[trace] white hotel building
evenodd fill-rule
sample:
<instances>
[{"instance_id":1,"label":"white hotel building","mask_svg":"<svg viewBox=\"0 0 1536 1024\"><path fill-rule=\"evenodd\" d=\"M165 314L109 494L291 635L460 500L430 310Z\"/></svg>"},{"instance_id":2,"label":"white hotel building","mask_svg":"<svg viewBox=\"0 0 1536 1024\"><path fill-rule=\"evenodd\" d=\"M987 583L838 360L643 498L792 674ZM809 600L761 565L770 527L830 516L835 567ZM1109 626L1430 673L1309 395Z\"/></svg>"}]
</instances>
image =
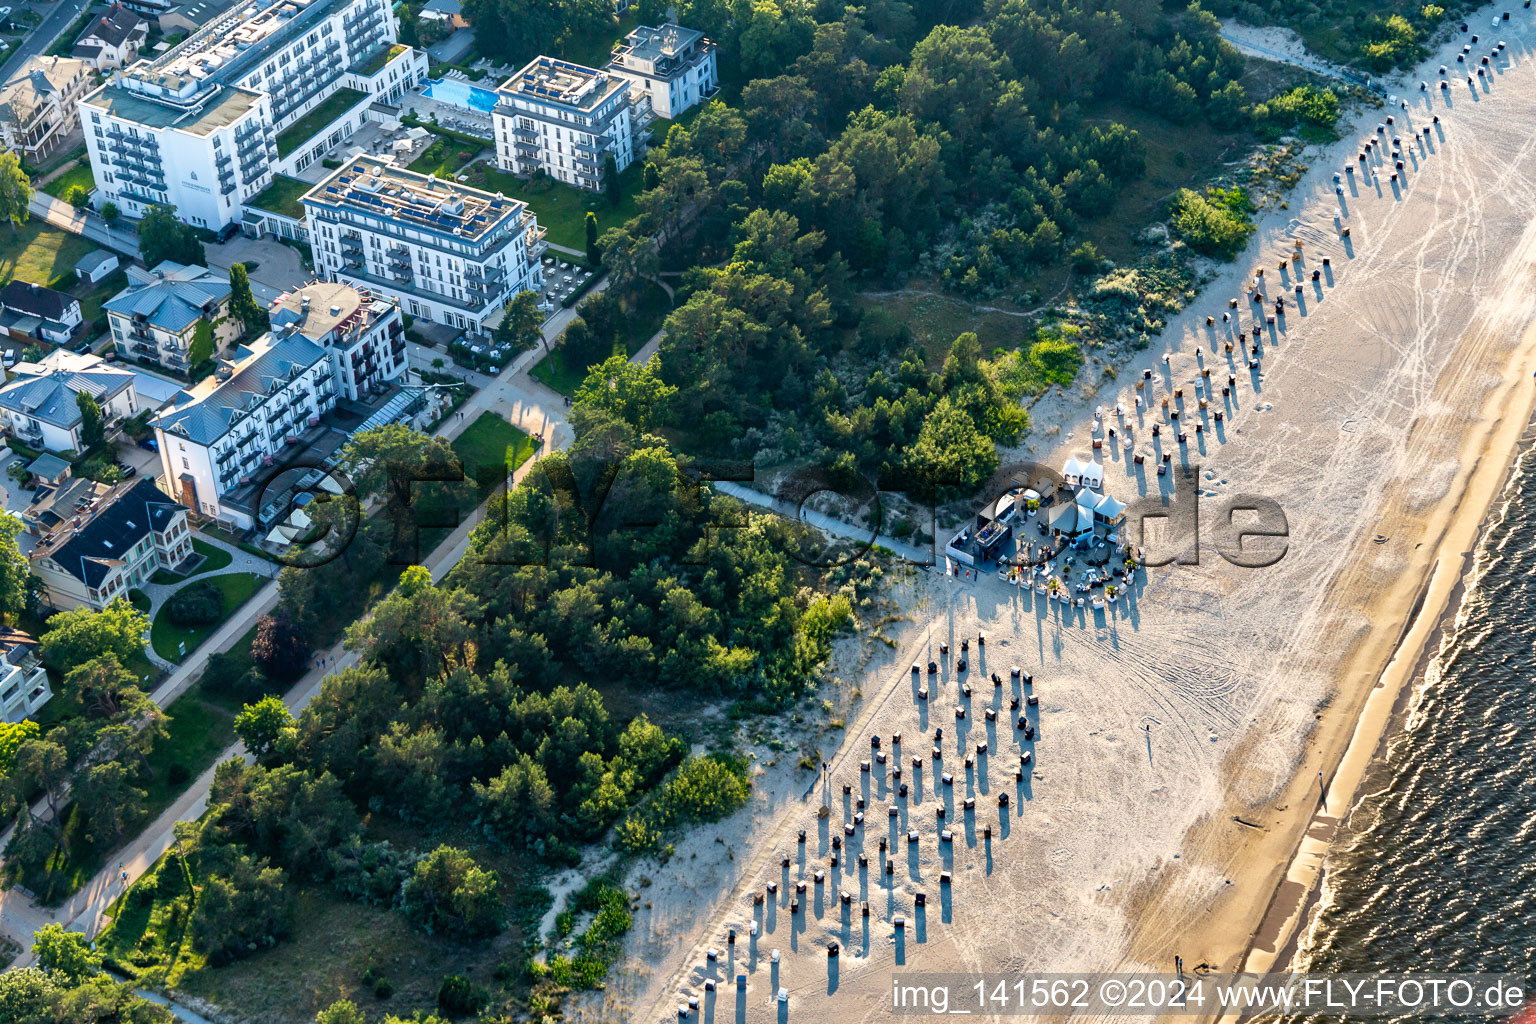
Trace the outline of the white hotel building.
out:
<instances>
[{"instance_id":1,"label":"white hotel building","mask_svg":"<svg viewBox=\"0 0 1536 1024\"><path fill-rule=\"evenodd\" d=\"M606 158L612 156L617 172L622 172L644 149L653 115L648 94L628 79L604 71L541 55L504 83L498 91L499 100L493 112L498 166L515 173L530 174L542 170L556 179L583 189L601 190Z\"/></svg>"},{"instance_id":2,"label":"white hotel building","mask_svg":"<svg viewBox=\"0 0 1536 1024\"><path fill-rule=\"evenodd\" d=\"M154 421L164 477L178 503L241 530L256 524L254 502L262 496L269 468L291 460L289 448L298 451L324 431L320 419L343 399L355 400L405 374L407 361L403 322L397 303L338 283L313 282L278 298L271 309L272 331L240 349L210 377L178 394Z\"/></svg>"},{"instance_id":3,"label":"white hotel building","mask_svg":"<svg viewBox=\"0 0 1536 1024\"><path fill-rule=\"evenodd\" d=\"M449 181L397 168L374 157L358 156L302 197L317 273L397 297L407 314L474 333L483 333L509 300L523 290L541 291L545 232L525 203Z\"/></svg>"},{"instance_id":4,"label":"white hotel building","mask_svg":"<svg viewBox=\"0 0 1536 1024\"><path fill-rule=\"evenodd\" d=\"M216 231L240 219L243 203L271 183L273 173L294 173L358 130L374 102L393 104L426 76L426 55L395 43L398 27L388 0L260 0L232 8L162 54L132 64L78 102L82 124L98 187L97 202L114 201L125 214L136 218L154 203L175 206L182 220Z\"/></svg>"}]
</instances>

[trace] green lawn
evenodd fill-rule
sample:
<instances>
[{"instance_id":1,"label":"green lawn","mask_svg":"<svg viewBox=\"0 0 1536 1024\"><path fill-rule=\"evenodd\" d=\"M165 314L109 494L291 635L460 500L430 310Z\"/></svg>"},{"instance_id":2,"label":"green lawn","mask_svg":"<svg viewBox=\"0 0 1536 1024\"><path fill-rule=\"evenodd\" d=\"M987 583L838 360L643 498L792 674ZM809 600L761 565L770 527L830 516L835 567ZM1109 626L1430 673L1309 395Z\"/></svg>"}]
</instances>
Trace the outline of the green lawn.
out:
<instances>
[{"instance_id":1,"label":"green lawn","mask_svg":"<svg viewBox=\"0 0 1536 1024\"><path fill-rule=\"evenodd\" d=\"M127 285L126 272L119 270L109 275L96 285L80 285L70 291L80 300L83 320L86 324L90 324L98 317L105 302L124 289Z\"/></svg>"},{"instance_id":2,"label":"green lawn","mask_svg":"<svg viewBox=\"0 0 1536 1024\"><path fill-rule=\"evenodd\" d=\"M625 331L619 340L623 342L627 355L632 356L660 329L671 309L670 301L665 291L655 284L649 284L630 308L626 308ZM562 395L573 396L586 377L589 366L567 366L563 348L556 347L550 354L539 361L530 371L531 375Z\"/></svg>"},{"instance_id":3,"label":"green lawn","mask_svg":"<svg viewBox=\"0 0 1536 1024\"><path fill-rule=\"evenodd\" d=\"M298 199L313 187L310 183L283 175L274 175L273 182L260 193L248 201L248 205L295 219L303 219L304 210Z\"/></svg>"},{"instance_id":4,"label":"green lawn","mask_svg":"<svg viewBox=\"0 0 1536 1024\"><path fill-rule=\"evenodd\" d=\"M77 185L81 185L89 191L95 188L94 176L90 166L82 162L42 187L42 191L49 195L62 200L71 188Z\"/></svg>"},{"instance_id":5,"label":"green lawn","mask_svg":"<svg viewBox=\"0 0 1536 1024\"><path fill-rule=\"evenodd\" d=\"M381 48L372 58L356 69L357 73L366 77L374 75L385 67L389 62L409 48L401 43Z\"/></svg>"},{"instance_id":6,"label":"green lawn","mask_svg":"<svg viewBox=\"0 0 1536 1024\"><path fill-rule=\"evenodd\" d=\"M343 88L332 95L302 118L279 134L277 141L280 157L286 157L347 111L365 99L367 94L354 89Z\"/></svg>"},{"instance_id":7,"label":"green lawn","mask_svg":"<svg viewBox=\"0 0 1536 1024\"><path fill-rule=\"evenodd\" d=\"M479 149L461 140L440 134L423 153L408 165L409 169L416 172L452 180L462 168L476 156Z\"/></svg>"},{"instance_id":8,"label":"green lawn","mask_svg":"<svg viewBox=\"0 0 1536 1024\"><path fill-rule=\"evenodd\" d=\"M261 588L266 582L265 578L249 573L234 573L215 577L210 580L221 592L223 599L223 613L219 621L208 625L191 627L176 625L170 621L163 605L156 615L151 628L151 642L156 654L170 661L178 661L184 656L178 646L184 641L186 654L192 653L201 642Z\"/></svg>"},{"instance_id":9,"label":"green lawn","mask_svg":"<svg viewBox=\"0 0 1536 1024\"><path fill-rule=\"evenodd\" d=\"M96 244L80 236L57 229L38 219L29 219L9 233L0 227L0 285L16 279L36 284L47 284L63 274L72 272L79 259L98 248Z\"/></svg>"},{"instance_id":10,"label":"green lawn","mask_svg":"<svg viewBox=\"0 0 1536 1024\"><path fill-rule=\"evenodd\" d=\"M485 411L451 443L463 466L465 475L477 482L478 498L482 500L506 480L508 475L535 453L537 446L525 432L493 413Z\"/></svg>"},{"instance_id":11,"label":"green lawn","mask_svg":"<svg viewBox=\"0 0 1536 1024\"><path fill-rule=\"evenodd\" d=\"M203 556L204 560L196 569L184 577L166 570L158 570L150 581L159 584L174 584L205 573L217 571L227 568L233 562L233 555L225 549L194 537L193 542L194 552Z\"/></svg>"},{"instance_id":12,"label":"green lawn","mask_svg":"<svg viewBox=\"0 0 1536 1024\"><path fill-rule=\"evenodd\" d=\"M510 173L479 163L468 172L468 184L527 202L541 226L548 230L548 242L585 253L586 248L585 215L590 210L596 212L599 233L611 227L618 227L638 214L636 202L642 182L643 164L637 160L620 175L621 197L617 205L611 205L602 193L579 189L545 177L528 182Z\"/></svg>"}]
</instances>

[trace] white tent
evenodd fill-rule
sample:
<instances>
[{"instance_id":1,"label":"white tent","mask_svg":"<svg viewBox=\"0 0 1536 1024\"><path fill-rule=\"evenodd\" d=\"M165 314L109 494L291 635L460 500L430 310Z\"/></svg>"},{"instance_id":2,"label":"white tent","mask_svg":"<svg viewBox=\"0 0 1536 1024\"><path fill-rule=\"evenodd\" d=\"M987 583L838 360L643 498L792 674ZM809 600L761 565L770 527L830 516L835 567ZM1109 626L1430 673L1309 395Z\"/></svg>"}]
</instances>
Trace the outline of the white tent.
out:
<instances>
[{"instance_id":1,"label":"white tent","mask_svg":"<svg viewBox=\"0 0 1536 1024\"><path fill-rule=\"evenodd\" d=\"M1127 505L1106 494L1093 511L1098 521L1109 524L1115 524L1121 520Z\"/></svg>"}]
</instances>

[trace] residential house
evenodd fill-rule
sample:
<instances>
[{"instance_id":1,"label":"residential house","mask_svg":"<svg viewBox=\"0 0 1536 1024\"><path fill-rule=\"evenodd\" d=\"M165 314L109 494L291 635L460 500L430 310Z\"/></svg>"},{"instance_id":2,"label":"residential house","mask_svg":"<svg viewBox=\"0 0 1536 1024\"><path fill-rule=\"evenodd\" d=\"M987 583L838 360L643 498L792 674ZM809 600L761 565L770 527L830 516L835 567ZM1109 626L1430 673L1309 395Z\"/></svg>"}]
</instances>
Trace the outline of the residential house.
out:
<instances>
[{"instance_id":1,"label":"residential house","mask_svg":"<svg viewBox=\"0 0 1536 1024\"><path fill-rule=\"evenodd\" d=\"M344 282L314 281L282 295L270 309L271 332L280 337L298 336L324 349L330 358L333 380L341 395L354 402L365 397L370 390L379 391L406 373L407 365L403 320L397 299L356 288Z\"/></svg>"},{"instance_id":2,"label":"residential house","mask_svg":"<svg viewBox=\"0 0 1536 1024\"><path fill-rule=\"evenodd\" d=\"M47 287L13 279L0 289L0 329L16 338L34 338L57 344L67 342L84 319L79 301L65 293Z\"/></svg>"},{"instance_id":3,"label":"residential house","mask_svg":"<svg viewBox=\"0 0 1536 1024\"><path fill-rule=\"evenodd\" d=\"M460 0L429 0L418 11L418 19L446 24L451 32L468 26L468 22L463 15Z\"/></svg>"},{"instance_id":4,"label":"residential house","mask_svg":"<svg viewBox=\"0 0 1536 1024\"><path fill-rule=\"evenodd\" d=\"M165 260L150 271L131 267L127 270L128 287L104 303L116 351L122 358L151 360L183 374L189 369L188 354L199 320L215 321L227 315L231 288L226 274L201 266L188 266Z\"/></svg>"},{"instance_id":5,"label":"residential house","mask_svg":"<svg viewBox=\"0 0 1536 1024\"><path fill-rule=\"evenodd\" d=\"M99 71L125 66L135 60L148 35L149 21L122 5L115 5L104 14L92 20L77 38L71 54Z\"/></svg>"},{"instance_id":6,"label":"residential house","mask_svg":"<svg viewBox=\"0 0 1536 1024\"><path fill-rule=\"evenodd\" d=\"M413 48L397 46L398 24L390 0L257 0L222 11L168 50L124 68L79 102L80 116L99 191L130 217L139 217L152 204L172 205L186 222L218 233L240 221L246 201L261 193L277 174L295 174L352 135L369 119L375 103L395 103L427 75L427 56Z\"/></svg>"},{"instance_id":7,"label":"residential house","mask_svg":"<svg viewBox=\"0 0 1536 1024\"><path fill-rule=\"evenodd\" d=\"M478 334L519 291L542 289L541 255L546 248L544 232L526 203L457 183L403 169L374 156L358 156L302 196L317 272L375 294L394 295L407 314Z\"/></svg>"},{"instance_id":8,"label":"residential house","mask_svg":"<svg viewBox=\"0 0 1536 1024\"><path fill-rule=\"evenodd\" d=\"M75 270L80 279L91 284L99 283L120 267L120 259L117 254L103 249L97 249L83 256L75 265Z\"/></svg>"},{"instance_id":9,"label":"residential house","mask_svg":"<svg viewBox=\"0 0 1536 1024\"><path fill-rule=\"evenodd\" d=\"M0 627L0 720L8 724L17 724L32 716L53 697L46 671L37 656L38 642L31 634L9 627Z\"/></svg>"},{"instance_id":10,"label":"residential house","mask_svg":"<svg viewBox=\"0 0 1536 1024\"><path fill-rule=\"evenodd\" d=\"M27 160L35 162L52 154L70 135L79 124L77 103L91 83L91 68L86 62L72 57L39 56L31 58L0 86L0 140L6 149L16 152Z\"/></svg>"},{"instance_id":11,"label":"residential house","mask_svg":"<svg viewBox=\"0 0 1536 1024\"><path fill-rule=\"evenodd\" d=\"M674 24L640 26L627 35L624 42L615 49L606 69L615 76L629 81L645 94L655 117L672 119L716 93L719 87L715 45L699 31Z\"/></svg>"},{"instance_id":12,"label":"residential house","mask_svg":"<svg viewBox=\"0 0 1536 1024\"><path fill-rule=\"evenodd\" d=\"M540 55L499 87L497 104L493 112L497 165L516 174L531 174L541 170L556 179L583 189L603 189L606 163L611 156L616 172L622 172L644 149L652 116L651 104L643 89L633 88L630 80L606 71Z\"/></svg>"},{"instance_id":13,"label":"residential house","mask_svg":"<svg viewBox=\"0 0 1536 1024\"><path fill-rule=\"evenodd\" d=\"M186 509L170 499L146 476L132 483L120 484L85 501L72 516L41 536L30 557L32 571L42 582L44 604L63 610L84 606L99 610L147 581L158 570L175 568L193 554Z\"/></svg>"},{"instance_id":14,"label":"residential house","mask_svg":"<svg viewBox=\"0 0 1536 1024\"><path fill-rule=\"evenodd\" d=\"M47 368L40 364L20 363L14 369L15 377L0 388L0 420L9 434L31 447L55 452L82 453L87 446L78 396L83 393L94 399L102 411L105 431L109 434L125 420L138 414L138 406L133 373L103 363L85 370Z\"/></svg>"}]
</instances>

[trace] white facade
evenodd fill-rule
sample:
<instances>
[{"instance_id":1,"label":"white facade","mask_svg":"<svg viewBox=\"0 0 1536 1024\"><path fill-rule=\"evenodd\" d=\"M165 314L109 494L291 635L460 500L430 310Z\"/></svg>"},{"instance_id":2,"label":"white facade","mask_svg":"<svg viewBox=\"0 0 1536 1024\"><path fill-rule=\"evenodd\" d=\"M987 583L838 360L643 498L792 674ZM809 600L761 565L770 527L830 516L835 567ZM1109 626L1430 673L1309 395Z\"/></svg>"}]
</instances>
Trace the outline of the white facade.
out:
<instances>
[{"instance_id":1,"label":"white facade","mask_svg":"<svg viewBox=\"0 0 1536 1024\"><path fill-rule=\"evenodd\" d=\"M295 333L283 338L270 333L241 348L214 375L177 395L153 422L165 478L178 503L243 530L255 523L248 511L223 502L225 494L254 481L285 446L294 444L336 404L338 392L329 356L323 348Z\"/></svg>"},{"instance_id":2,"label":"white facade","mask_svg":"<svg viewBox=\"0 0 1536 1024\"><path fill-rule=\"evenodd\" d=\"M356 130L371 103L396 101L426 75L426 57L409 48L394 49L398 26L387 0L259 0L255 5L234 7L155 59L138 61L80 101L81 120L98 185L98 202L113 200L126 215L140 217L151 204L173 205L185 222L218 231L239 219L243 203L268 185L274 171L298 169ZM319 124L308 117L323 106L326 115Z\"/></svg>"},{"instance_id":3,"label":"white facade","mask_svg":"<svg viewBox=\"0 0 1536 1024\"><path fill-rule=\"evenodd\" d=\"M503 84L493 113L498 167L523 175L542 171L559 180L584 189L601 190L606 160L611 155L617 172L622 172L643 149L652 117L649 99L628 80L603 71L541 55Z\"/></svg>"},{"instance_id":4,"label":"white facade","mask_svg":"<svg viewBox=\"0 0 1536 1024\"><path fill-rule=\"evenodd\" d=\"M9 79L0 85L0 140L6 149L30 159L44 158L56 148L78 123L77 103L90 85L90 66L84 61L72 57L41 56L30 59Z\"/></svg>"},{"instance_id":5,"label":"white facade","mask_svg":"<svg viewBox=\"0 0 1536 1024\"><path fill-rule=\"evenodd\" d=\"M53 696L46 671L36 658L29 645L12 645L0 658L0 719L9 724L17 724L32 716Z\"/></svg>"},{"instance_id":6,"label":"white facade","mask_svg":"<svg viewBox=\"0 0 1536 1024\"><path fill-rule=\"evenodd\" d=\"M42 581L43 603L60 611L86 605L99 611L118 598L126 598L129 590L144 585L159 569L176 567L193 553L185 509L176 505L147 478L116 485L107 496L96 498L69 521L41 536L30 556L31 570Z\"/></svg>"},{"instance_id":7,"label":"white facade","mask_svg":"<svg viewBox=\"0 0 1536 1024\"><path fill-rule=\"evenodd\" d=\"M149 270L132 267L127 270L128 286L103 305L117 354L126 359L150 360L183 374L190 369L188 356L200 320L216 321L227 316L231 287L226 275L201 266L188 266L166 261Z\"/></svg>"},{"instance_id":8,"label":"white facade","mask_svg":"<svg viewBox=\"0 0 1536 1024\"><path fill-rule=\"evenodd\" d=\"M280 336L298 335L324 348L330 359L333 379L342 397L355 401L365 398L370 390L381 389L405 374L407 366L403 319L398 302L391 297L375 295L342 282L315 281L280 296L271 308L272 331Z\"/></svg>"},{"instance_id":9,"label":"white facade","mask_svg":"<svg viewBox=\"0 0 1536 1024\"><path fill-rule=\"evenodd\" d=\"M545 249L544 232L525 203L452 182L397 168L374 157L359 156L303 196L317 273L396 298L406 314L478 334L513 296L524 290L540 291L543 282L540 256Z\"/></svg>"},{"instance_id":10,"label":"white facade","mask_svg":"<svg viewBox=\"0 0 1536 1024\"><path fill-rule=\"evenodd\" d=\"M626 79L645 94L655 117L673 119L716 92L719 86L715 45L698 31L673 24L642 26L629 33L623 44L616 48L612 59L605 69L615 76Z\"/></svg>"},{"instance_id":11,"label":"white facade","mask_svg":"<svg viewBox=\"0 0 1536 1024\"><path fill-rule=\"evenodd\" d=\"M13 368L14 378L0 389L0 420L8 433L32 447L55 452L79 454L86 449L77 395L89 394L100 406L107 435L139 412L133 373L101 363L82 369L63 361L51 359L42 363L19 363ZM64 353L66 357L84 360L73 353Z\"/></svg>"}]
</instances>

